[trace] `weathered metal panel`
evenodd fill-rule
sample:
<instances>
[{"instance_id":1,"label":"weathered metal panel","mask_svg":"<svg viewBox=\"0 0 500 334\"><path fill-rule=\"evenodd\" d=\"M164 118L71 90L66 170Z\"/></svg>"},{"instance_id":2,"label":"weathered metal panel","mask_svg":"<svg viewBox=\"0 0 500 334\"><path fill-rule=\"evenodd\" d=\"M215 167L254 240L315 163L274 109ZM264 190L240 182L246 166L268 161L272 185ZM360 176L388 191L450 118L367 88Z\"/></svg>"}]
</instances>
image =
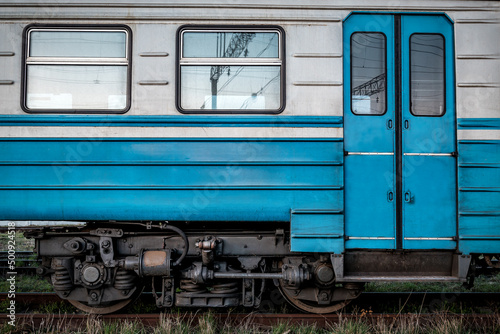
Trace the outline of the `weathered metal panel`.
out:
<instances>
[{"instance_id":1,"label":"weathered metal panel","mask_svg":"<svg viewBox=\"0 0 500 334\"><path fill-rule=\"evenodd\" d=\"M500 249L500 134L497 140L482 140L486 131L498 131L500 127L500 119L459 119L459 131L468 131L470 139L458 141L459 160L458 164L459 168L458 182L459 194L459 249L465 253L498 253Z\"/></svg>"},{"instance_id":2,"label":"weathered metal panel","mask_svg":"<svg viewBox=\"0 0 500 334\"><path fill-rule=\"evenodd\" d=\"M311 252L322 253L332 253L341 254L344 250L344 226L342 210L293 210L291 214L291 251Z\"/></svg>"}]
</instances>

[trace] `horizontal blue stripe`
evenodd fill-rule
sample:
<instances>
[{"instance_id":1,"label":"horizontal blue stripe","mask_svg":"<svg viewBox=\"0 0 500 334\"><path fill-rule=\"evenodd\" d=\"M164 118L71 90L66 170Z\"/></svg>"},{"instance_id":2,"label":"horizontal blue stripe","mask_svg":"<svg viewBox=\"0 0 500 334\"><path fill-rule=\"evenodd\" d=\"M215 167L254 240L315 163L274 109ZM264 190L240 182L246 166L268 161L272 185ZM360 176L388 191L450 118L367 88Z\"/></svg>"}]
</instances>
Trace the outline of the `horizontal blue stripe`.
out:
<instances>
[{"instance_id":1,"label":"horizontal blue stripe","mask_svg":"<svg viewBox=\"0 0 500 334\"><path fill-rule=\"evenodd\" d=\"M462 188L458 189L463 192L500 192L500 187L464 187Z\"/></svg>"},{"instance_id":2,"label":"horizontal blue stripe","mask_svg":"<svg viewBox=\"0 0 500 334\"><path fill-rule=\"evenodd\" d=\"M271 138L267 137L263 138L238 137L232 138L225 138L219 137L215 138L199 137L182 138L178 137L167 138L161 137L138 138L134 137L76 137L72 138L52 137L32 137L28 138L18 137L0 137L0 142L37 142L41 141L68 142L87 142L91 143L110 142L241 142L245 143L264 142L289 142L293 141L300 142L342 142L343 138L339 137L325 138L309 138L287 137Z\"/></svg>"},{"instance_id":3,"label":"horizontal blue stripe","mask_svg":"<svg viewBox=\"0 0 500 334\"><path fill-rule=\"evenodd\" d=\"M343 192L336 190L327 191L321 190L317 191L277 190L240 190L228 191L206 190L183 190L173 191L151 190L145 191L121 190L31 190L5 190L1 192L0 211L0 220L73 220L77 221L98 220L159 220L184 221L290 221L290 209L303 207L330 210L337 210L343 207Z\"/></svg>"},{"instance_id":4,"label":"horizontal blue stripe","mask_svg":"<svg viewBox=\"0 0 500 334\"><path fill-rule=\"evenodd\" d=\"M132 185L111 185L107 186L95 185L82 186L68 185L61 186L59 185L27 186L7 186L1 185L0 190L56 190L60 191L71 190L210 190L224 191L239 190L312 190L321 191L342 190L343 186L310 186L300 185L294 186L276 185L254 186L250 185L232 186L209 186L202 185L190 186L186 185L178 186L172 186L140 185L136 186Z\"/></svg>"},{"instance_id":5,"label":"horizontal blue stripe","mask_svg":"<svg viewBox=\"0 0 500 334\"><path fill-rule=\"evenodd\" d=\"M459 244L460 250L466 254L475 253L497 253L500 248L498 233L500 230L500 211L498 212L462 212L460 217L459 232Z\"/></svg>"},{"instance_id":6,"label":"horizontal blue stripe","mask_svg":"<svg viewBox=\"0 0 500 334\"><path fill-rule=\"evenodd\" d=\"M343 206L343 143L341 139L269 139L263 140L229 139L163 139L110 138L94 141L78 138L64 139L48 138L33 140L1 140L0 146L0 219L27 220L148 220L290 221L290 211L297 208L317 210L341 210Z\"/></svg>"},{"instance_id":7,"label":"horizontal blue stripe","mask_svg":"<svg viewBox=\"0 0 500 334\"><path fill-rule=\"evenodd\" d=\"M500 211L460 211L459 214L461 216L483 216L487 217L494 216L492 217L499 216L500 216Z\"/></svg>"},{"instance_id":8,"label":"horizontal blue stripe","mask_svg":"<svg viewBox=\"0 0 500 334\"><path fill-rule=\"evenodd\" d=\"M460 211L473 211L488 212L495 211L500 212L500 192L474 192L460 192Z\"/></svg>"},{"instance_id":9,"label":"horizontal blue stripe","mask_svg":"<svg viewBox=\"0 0 500 334\"><path fill-rule=\"evenodd\" d=\"M460 240L459 244L460 246L460 250L464 255L476 253L477 254L497 254L500 247L500 240Z\"/></svg>"},{"instance_id":10,"label":"horizontal blue stripe","mask_svg":"<svg viewBox=\"0 0 500 334\"><path fill-rule=\"evenodd\" d=\"M202 116L196 115L174 116L158 116L100 115L2 115L0 118L0 126L107 126L116 127L123 126L154 127L342 127L343 122L343 118L339 116L240 116L236 115L232 116Z\"/></svg>"},{"instance_id":11,"label":"horizontal blue stripe","mask_svg":"<svg viewBox=\"0 0 500 334\"><path fill-rule=\"evenodd\" d=\"M300 139L280 140L217 140L209 139L189 140L175 139L167 140L159 138L146 140L126 139L120 139L92 141L83 139L41 139L33 141L29 140L8 140L0 141L0 164L31 165L40 165L45 164L71 166L78 165L137 165L176 165L180 166L197 165L219 165L223 163L227 166L258 165L272 164L277 165L340 165L343 161L343 148L342 141L334 140L304 140Z\"/></svg>"},{"instance_id":12,"label":"horizontal blue stripe","mask_svg":"<svg viewBox=\"0 0 500 334\"><path fill-rule=\"evenodd\" d=\"M459 164L459 167L464 168L500 168L500 163L463 163Z\"/></svg>"},{"instance_id":13,"label":"horizontal blue stripe","mask_svg":"<svg viewBox=\"0 0 500 334\"><path fill-rule=\"evenodd\" d=\"M500 118L460 118L457 120L458 124L458 128L461 129L500 129Z\"/></svg>"},{"instance_id":14,"label":"horizontal blue stripe","mask_svg":"<svg viewBox=\"0 0 500 334\"><path fill-rule=\"evenodd\" d=\"M82 162L63 161L0 161L0 166L17 166L21 165L26 166L96 166L228 166L228 164L235 166L316 166L342 166L342 162L338 161L325 161L313 162L291 161L282 162L270 161L259 161L255 162L241 161L233 161L229 163L226 161L205 162L201 161L187 161L183 162L173 161L80 161Z\"/></svg>"},{"instance_id":15,"label":"horizontal blue stripe","mask_svg":"<svg viewBox=\"0 0 500 334\"><path fill-rule=\"evenodd\" d=\"M462 236L458 239L465 240L500 240L500 236Z\"/></svg>"}]
</instances>

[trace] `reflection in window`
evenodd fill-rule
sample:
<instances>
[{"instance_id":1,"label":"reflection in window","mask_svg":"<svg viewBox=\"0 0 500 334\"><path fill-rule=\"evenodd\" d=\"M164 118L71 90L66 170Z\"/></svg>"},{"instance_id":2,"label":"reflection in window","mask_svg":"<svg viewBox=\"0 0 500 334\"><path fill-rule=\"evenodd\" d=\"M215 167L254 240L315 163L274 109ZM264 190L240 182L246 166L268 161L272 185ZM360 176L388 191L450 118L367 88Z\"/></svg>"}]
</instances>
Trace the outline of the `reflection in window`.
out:
<instances>
[{"instance_id":1,"label":"reflection in window","mask_svg":"<svg viewBox=\"0 0 500 334\"><path fill-rule=\"evenodd\" d=\"M229 66L224 70L230 75L221 75L217 81L217 89L216 94L211 94L213 80L209 80L213 71L211 66L183 66L181 69L181 79L183 92L181 95L181 104L184 109L222 109L277 110L280 106L280 66Z\"/></svg>"},{"instance_id":2,"label":"reflection in window","mask_svg":"<svg viewBox=\"0 0 500 334\"><path fill-rule=\"evenodd\" d=\"M123 110L126 106L126 94L127 70L126 66L85 66L53 65L29 65L27 72L28 81L27 86L27 97L26 106L30 109L77 109L82 110L86 109L93 110L100 109Z\"/></svg>"},{"instance_id":3,"label":"reflection in window","mask_svg":"<svg viewBox=\"0 0 500 334\"><path fill-rule=\"evenodd\" d=\"M34 28L28 31L28 49L26 61L25 107L32 111L125 111L128 105L128 74L129 70L128 43L128 33L124 30L81 30L43 29Z\"/></svg>"},{"instance_id":4,"label":"reflection in window","mask_svg":"<svg viewBox=\"0 0 500 334\"><path fill-rule=\"evenodd\" d=\"M386 110L386 89L387 85L386 70L386 38L384 34L380 33L354 33L351 37L351 105L352 112L356 114L373 115L377 115L384 114Z\"/></svg>"},{"instance_id":5,"label":"reflection in window","mask_svg":"<svg viewBox=\"0 0 500 334\"><path fill-rule=\"evenodd\" d=\"M229 111L233 110L258 111L278 111L282 105L282 64L280 44L280 34L276 31L231 31L193 30L189 29L182 32L182 51L180 61L180 94L179 103L182 110L195 111L207 111L216 110Z\"/></svg>"},{"instance_id":6,"label":"reflection in window","mask_svg":"<svg viewBox=\"0 0 500 334\"><path fill-rule=\"evenodd\" d=\"M183 57L192 58L279 58L278 48L279 36L277 32L198 32L189 31L183 33Z\"/></svg>"},{"instance_id":7,"label":"reflection in window","mask_svg":"<svg viewBox=\"0 0 500 334\"><path fill-rule=\"evenodd\" d=\"M33 30L30 34L29 57L56 57L89 58L126 58L126 33L121 31L41 31Z\"/></svg>"},{"instance_id":8,"label":"reflection in window","mask_svg":"<svg viewBox=\"0 0 500 334\"><path fill-rule=\"evenodd\" d=\"M411 61L410 76L411 111L414 115L427 116L439 116L445 114L445 90L444 51L444 36L437 34L413 34L410 38L410 63Z\"/></svg>"}]
</instances>

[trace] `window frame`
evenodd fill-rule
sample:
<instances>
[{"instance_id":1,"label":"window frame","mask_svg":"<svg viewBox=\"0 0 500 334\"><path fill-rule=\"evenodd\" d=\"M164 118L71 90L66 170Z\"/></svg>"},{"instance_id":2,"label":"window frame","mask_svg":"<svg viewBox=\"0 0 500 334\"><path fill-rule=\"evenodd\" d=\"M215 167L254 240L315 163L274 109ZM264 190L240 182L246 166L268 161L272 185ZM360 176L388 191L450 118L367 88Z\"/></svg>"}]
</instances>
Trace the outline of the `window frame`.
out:
<instances>
[{"instance_id":1,"label":"window frame","mask_svg":"<svg viewBox=\"0 0 500 334\"><path fill-rule=\"evenodd\" d=\"M277 114L284 112L286 101L285 76L286 78L285 45L285 32L282 27L273 25L261 25L257 26L241 25L185 25L178 28L176 35L176 97L175 101L177 110L181 113L186 114ZM216 66L218 65L227 66L280 66L280 108L273 110L263 109L183 109L181 103L181 66ZM278 58L190 58L183 57L183 34L186 32L271 32L278 34Z\"/></svg>"},{"instance_id":2,"label":"window frame","mask_svg":"<svg viewBox=\"0 0 500 334\"><path fill-rule=\"evenodd\" d=\"M350 86L349 90L350 102L349 100L351 113L357 116L382 116L386 114L388 110L388 80L387 76L388 70L387 39L386 33L379 31L355 31L350 35L349 48L350 56L349 63ZM385 82L385 89L384 93L385 97L385 108L383 112L379 114L363 113L356 113L353 109L353 89L355 88L353 85L353 54L352 50L353 40L353 36L358 33L367 34L381 34L384 38L384 52Z\"/></svg>"},{"instance_id":3,"label":"window frame","mask_svg":"<svg viewBox=\"0 0 500 334\"><path fill-rule=\"evenodd\" d=\"M80 25L58 24L32 24L25 27L23 33L23 49L21 85L22 89L21 98L21 107L26 113L37 114L123 114L129 111L131 107L132 57L132 30L127 25ZM27 106L28 90L28 65L61 65L76 66L80 65L85 66L127 66L126 85L126 103L125 108L119 109L31 109ZM30 57L30 34L34 31L49 31L72 32L82 31L83 32L124 32L126 36L125 58L94 58L90 57L86 58L70 57Z\"/></svg>"},{"instance_id":4,"label":"window frame","mask_svg":"<svg viewBox=\"0 0 500 334\"><path fill-rule=\"evenodd\" d=\"M446 114L447 110L447 88L446 75L447 71L446 64L446 40L445 36L441 33L426 33L417 32L410 35L408 41L408 49L409 57L408 71L409 81L408 85L409 91L409 110L412 116L419 117L442 117ZM443 103L443 113L438 115L418 114L413 113L413 105L412 100L413 96L412 91L412 57L411 40L414 35L438 35L442 37L443 41Z\"/></svg>"}]
</instances>

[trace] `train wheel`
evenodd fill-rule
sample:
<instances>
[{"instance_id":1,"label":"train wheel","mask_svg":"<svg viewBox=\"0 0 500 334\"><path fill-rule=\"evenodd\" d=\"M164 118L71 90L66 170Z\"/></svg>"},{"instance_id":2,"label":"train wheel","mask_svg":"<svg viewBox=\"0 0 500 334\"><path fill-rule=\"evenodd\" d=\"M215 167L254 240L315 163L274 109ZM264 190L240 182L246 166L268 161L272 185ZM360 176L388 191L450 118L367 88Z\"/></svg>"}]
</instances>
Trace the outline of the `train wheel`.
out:
<instances>
[{"instance_id":1,"label":"train wheel","mask_svg":"<svg viewBox=\"0 0 500 334\"><path fill-rule=\"evenodd\" d=\"M75 300L67 299L71 304L80 310L87 313L92 314L100 314L102 315L117 312L125 308L136 300L141 294L143 290L143 287L138 287L134 293L127 299L95 306L90 306L86 303Z\"/></svg>"},{"instance_id":2,"label":"train wheel","mask_svg":"<svg viewBox=\"0 0 500 334\"><path fill-rule=\"evenodd\" d=\"M107 305L90 306L82 302L74 300L68 300L71 304L80 310L87 313L92 314L108 314L116 312L124 308L130 304L134 299L130 299L128 300L118 301L118 302Z\"/></svg>"},{"instance_id":3,"label":"train wheel","mask_svg":"<svg viewBox=\"0 0 500 334\"><path fill-rule=\"evenodd\" d=\"M347 289L346 287L333 287L329 289L320 289L317 287L313 286L300 289L289 289L280 282L279 289L286 300L293 306L299 310L304 312L318 314L326 314L335 312L343 308L347 305L354 299L358 297L362 290L362 285L351 286Z\"/></svg>"}]
</instances>

